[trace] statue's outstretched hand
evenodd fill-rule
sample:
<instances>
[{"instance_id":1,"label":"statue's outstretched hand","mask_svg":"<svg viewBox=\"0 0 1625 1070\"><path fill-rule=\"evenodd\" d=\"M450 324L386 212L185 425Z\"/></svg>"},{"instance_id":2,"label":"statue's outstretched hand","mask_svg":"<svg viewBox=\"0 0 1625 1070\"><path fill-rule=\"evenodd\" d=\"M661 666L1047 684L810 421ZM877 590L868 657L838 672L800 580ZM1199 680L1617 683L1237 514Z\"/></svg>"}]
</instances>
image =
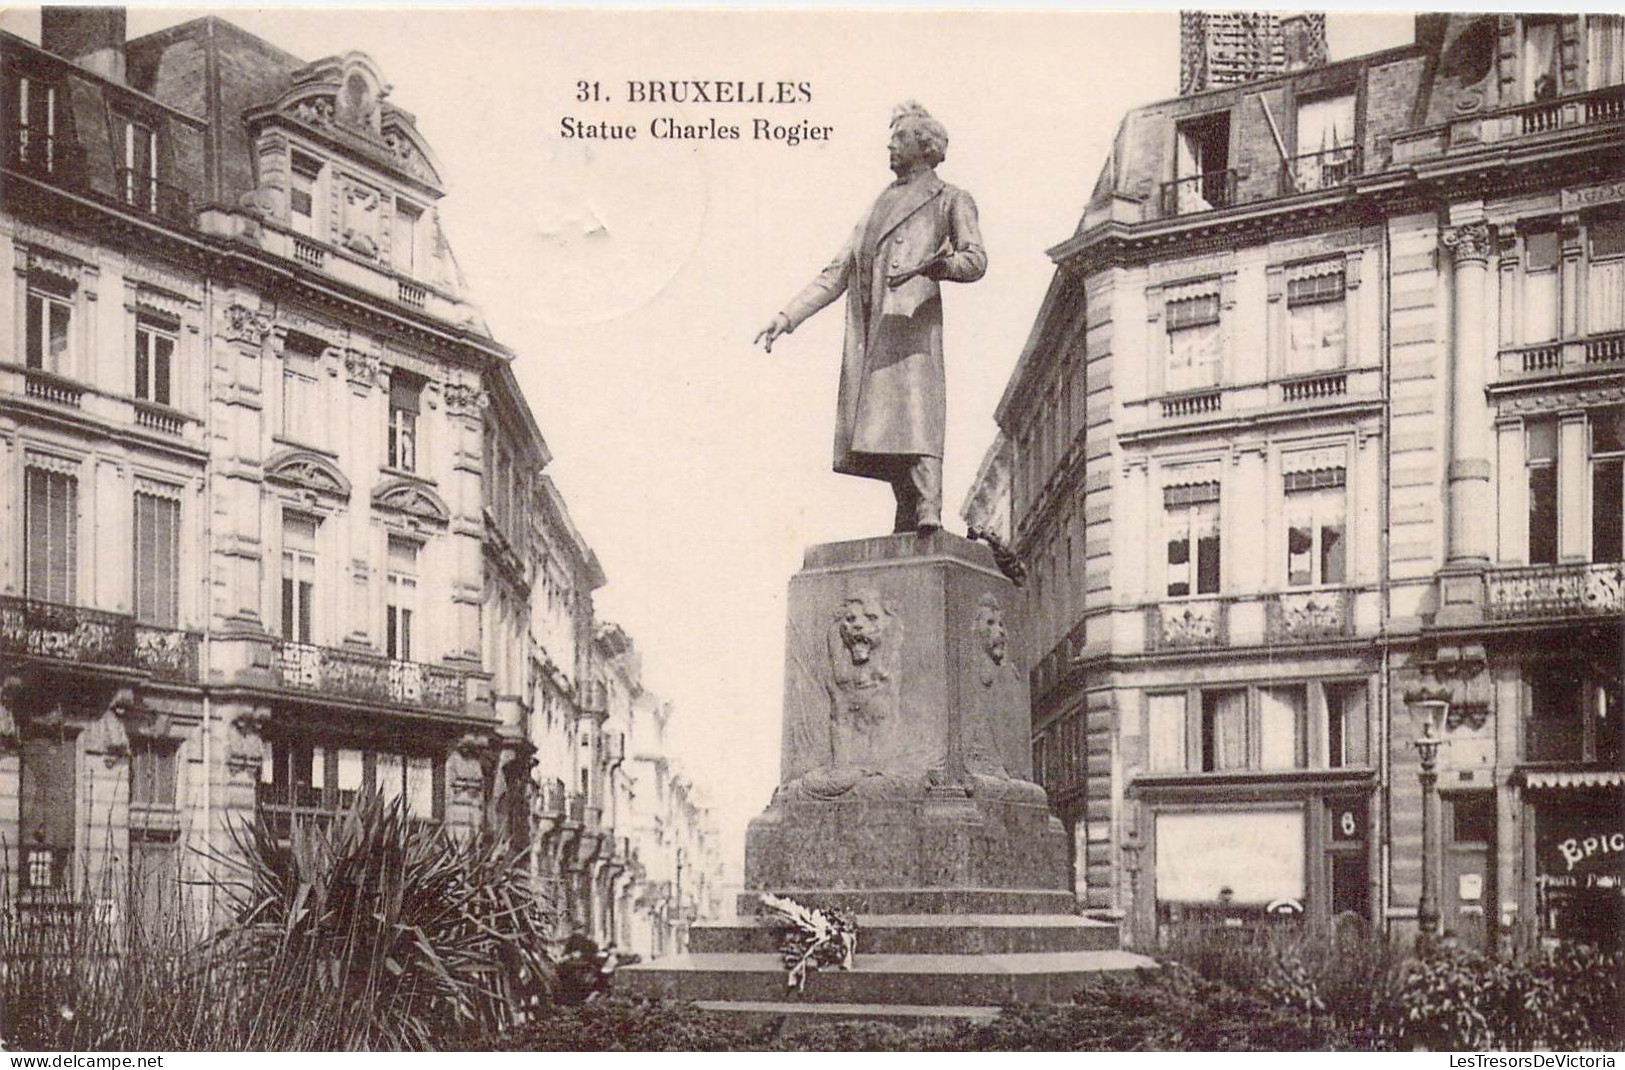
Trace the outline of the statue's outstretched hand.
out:
<instances>
[{"instance_id":1,"label":"statue's outstretched hand","mask_svg":"<svg viewBox=\"0 0 1625 1070\"><path fill-rule=\"evenodd\" d=\"M762 344L765 351L770 354L774 340L785 334L789 333L790 327L788 318L781 312L765 327L757 335L753 344Z\"/></svg>"}]
</instances>

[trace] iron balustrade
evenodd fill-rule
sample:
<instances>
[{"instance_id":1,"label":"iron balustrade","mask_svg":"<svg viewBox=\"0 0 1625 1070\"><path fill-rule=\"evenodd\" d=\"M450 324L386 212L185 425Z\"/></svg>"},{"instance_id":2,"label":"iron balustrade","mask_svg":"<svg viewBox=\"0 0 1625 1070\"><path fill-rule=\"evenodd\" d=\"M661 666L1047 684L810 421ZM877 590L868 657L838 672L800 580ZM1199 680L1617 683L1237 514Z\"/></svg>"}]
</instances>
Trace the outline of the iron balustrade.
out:
<instances>
[{"instance_id":1,"label":"iron balustrade","mask_svg":"<svg viewBox=\"0 0 1625 1070\"><path fill-rule=\"evenodd\" d=\"M85 173L83 149L76 142L26 127L14 125L9 128L6 139L5 166L40 177L49 177L54 184L78 188L82 186Z\"/></svg>"},{"instance_id":2,"label":"iron balustrade","mask_svg":"<svg viewBox=\"0 0 1625 1070\"><path fill-rule=\"evenodd\" d=\"M1487 615L1493 620L1508 620L1604 616L1618 619L1625 611L1625 565L1617 563L1542 565L1493 570L1486 574L1487 596Z\"/></svg>"},{"instance_id":3,"label":"iron balustrade","mask_svg":"<svg viewBox=\"0 0 1625 1070\"><path fill-rule=\"evenodd\" d=\"M8 596L0 597L0 651L8 655L50 659L80 664L142 670L157 678L178 682L196 682L198 675L198 634L187 631L139 623L131 616L83 607Z\"/></svg>"},{"instance_id":4,"label":"iron balustrade","mask_svg":"<svg viewBox=\"0 0 1625 1070\"><path fill-rule=\"evenodd\" d=\"M1229 207L1237 203L1237 189L1239 173L1235 168L1182 177L1162 185L1160 206L1162 216L1184 215Z\"/></svg>"},{"instance_id":5,"label":"iron balustrade","mask_svg":"<svg viewBox=\"0 0 1625 1070\"><path fill-rule=\"evenodd\" d=\"M278 685L289 689L390 704L407 705L450 712L462 712L466 706L468 672L447 667L393 659L366 652L342 650L278 639L274 642L273 675Z\"/></svg>"},{"instance_id":6,"label":"iron balustrade","mask_svg":"<svg viewBox=\"0 0 1625 1070\"><path fill-rule=\"evenodd\" d=\"M1333 188L1351 182L1360 172L1361 153L1357 146L1342 146L1296 156L1283 162L1281 172L1281 193L1288 194Z\"/></svg>"}]
</instances>

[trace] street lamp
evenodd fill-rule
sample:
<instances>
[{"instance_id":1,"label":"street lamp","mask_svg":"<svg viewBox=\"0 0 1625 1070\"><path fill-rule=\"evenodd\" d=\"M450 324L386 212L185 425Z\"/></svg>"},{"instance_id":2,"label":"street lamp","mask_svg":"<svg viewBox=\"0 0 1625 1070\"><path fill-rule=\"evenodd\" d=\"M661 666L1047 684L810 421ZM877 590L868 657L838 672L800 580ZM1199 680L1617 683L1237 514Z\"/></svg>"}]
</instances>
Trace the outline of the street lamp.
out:
<instances>
[{"instance_id":1,"label":"street lamp","mask_svg":"<svg viewBox=\"0 0 1625 1070\"><path fill-rule=\"evenodd\" d=\"M1405 699L1421 722L1421 735L1413 741L1420 758L1419 779L1422 797L1422 882L1418 913L1420 941L1428 944L1438 935L1440 918L1436 869L1439 853L1438 830L1434 815L1437 779L1436 761L1439 747L1444 743L1443 734L1451 703L1447 692L1424 689L1406 694Z\"/></svg>"}]
</instances>

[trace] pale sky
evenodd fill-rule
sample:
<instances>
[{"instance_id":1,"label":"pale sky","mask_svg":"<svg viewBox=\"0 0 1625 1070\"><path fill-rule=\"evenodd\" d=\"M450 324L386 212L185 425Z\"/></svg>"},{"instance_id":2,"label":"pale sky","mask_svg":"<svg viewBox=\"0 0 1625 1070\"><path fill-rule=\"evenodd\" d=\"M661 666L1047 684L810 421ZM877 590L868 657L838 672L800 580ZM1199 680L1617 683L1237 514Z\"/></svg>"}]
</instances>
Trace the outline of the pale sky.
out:
<instances>
[{"instance_id":1,"label":"pale sky","mask_svg":"<svg viewBox=\"0 0 1625 1070\"><path fill-rule=\"evenodd\" d=\"M675 703L678 757L713 802L736 880L746 822L766 805L777 780L786 586L808 544L888 533L893 502L886 485L830 472L832 421L844 316L834 305L764 354L749 344L759 328L828 261L886 182L887 121L893 104L916 98L946 125L952 141L940 174L977 198L990 267L982 282L944 288L949 414L944 505L949 529L995 429L991 416L1052 274L1043 251L1072 233L1124 110L1177 91L1178 13L974 13L231 9L224 16L307 61L354 48L372 55L440 159L450 192L440 208L450 242L496 337L517 352L516 371L556 459L549 469L610 578L597 597L600 617L622 623L643 653L647 686ZM792 105L627 104L627 79L806 83L812 102ZM1411 41L1410 14L1330 15L1333 60ZM648 127L655 118L739 124L739 141L654 141ZM795 146L752 139L751 121L832 126L831 140ZM561 141L562 117L637 126L637 141ZM202 12L133 8L128 19L132 38ZM0 26L38 40L38 12L0 12ZM577 81L597 82L611 103L576 103Z\"/></svg>"}]
</instances>

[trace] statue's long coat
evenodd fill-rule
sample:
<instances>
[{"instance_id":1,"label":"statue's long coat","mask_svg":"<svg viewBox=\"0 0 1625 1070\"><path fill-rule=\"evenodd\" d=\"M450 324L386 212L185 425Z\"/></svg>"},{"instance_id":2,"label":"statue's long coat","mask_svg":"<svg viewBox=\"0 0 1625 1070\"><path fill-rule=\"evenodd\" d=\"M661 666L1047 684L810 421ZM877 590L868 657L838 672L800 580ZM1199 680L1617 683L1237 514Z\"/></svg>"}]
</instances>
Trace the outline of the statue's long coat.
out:
<instances>
[{"instance_id":1,"label":"statue's long coat","mask_svg":"<svg viewBox=\"0 0 1625 1070\"><path fill-rule=\"evenodd\" d=\"M913 269L946 251L945 280L973 283L985 273L986 261L973 198L930 172L914 180L875 228L870 225L879 202L860 221L843 250L783 309L792 329L847 292L847 314L834 443L834 470L842 473L889 480L885 459L889 454L943 456L946 408L939 281L917 275L895 288L888 288L885 276Z\"/></svg>"}]
</instances>

